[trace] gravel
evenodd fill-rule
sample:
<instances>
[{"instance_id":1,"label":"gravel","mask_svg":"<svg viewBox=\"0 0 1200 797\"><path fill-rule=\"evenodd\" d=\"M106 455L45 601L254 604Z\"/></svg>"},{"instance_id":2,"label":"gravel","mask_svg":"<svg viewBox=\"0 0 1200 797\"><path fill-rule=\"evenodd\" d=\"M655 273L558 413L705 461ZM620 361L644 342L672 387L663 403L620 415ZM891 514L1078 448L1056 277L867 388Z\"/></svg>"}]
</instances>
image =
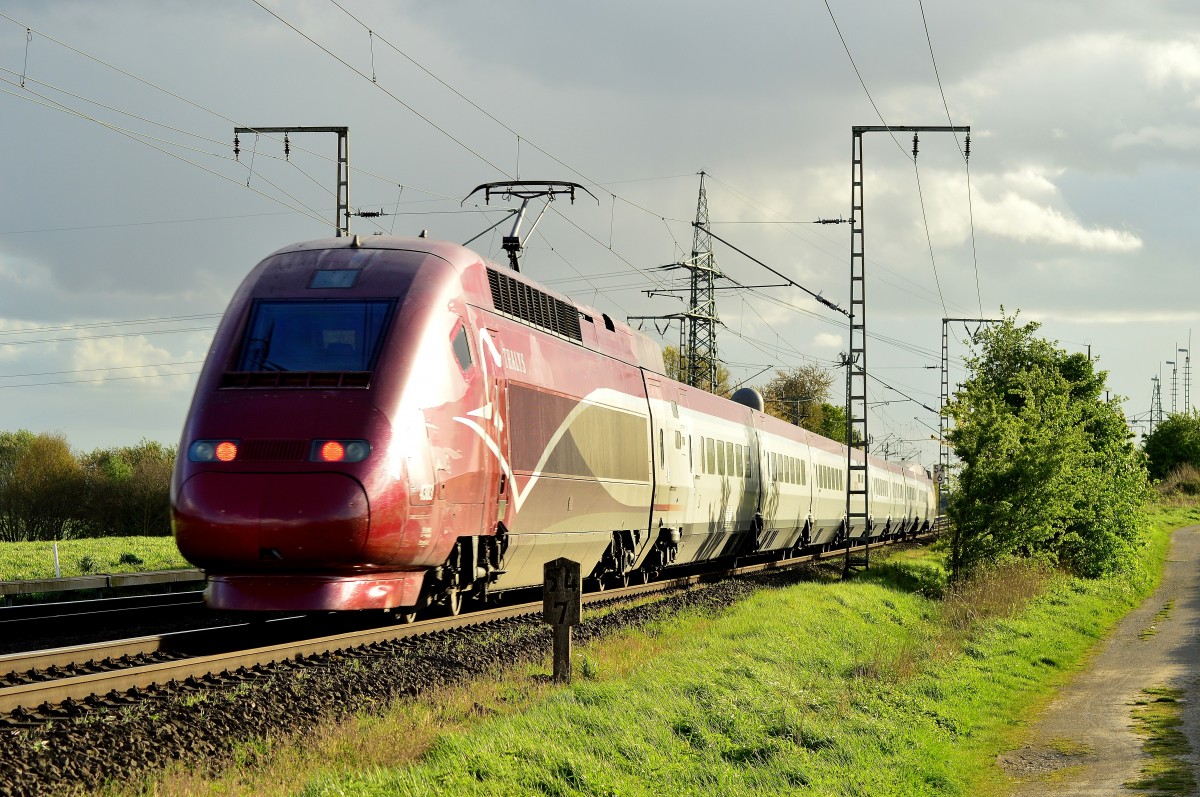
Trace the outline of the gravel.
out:
<instances>
[{"instance_id":1,"label":"gravel","mask_svg":"<svg viewBox=\"0 0 1200 797\"><path fill-rule=\"evenodd\" d=\"M252 739L300 734L322 722L358 713L384 710L398 698L417 696L431 688L459 683L507 664L541 659L551 648L550 630L537 619L499 621L479 629L450 632L304 660L168 689L126 705L80 706L70 709L75 716L29 727L0 729L0 795L86 793L108 782L125 782L151 774L176 760L215 772L230 764L235 748ZM652 603L618 609L587 619L573 631L576 643L592 642L621 629L639 628L686 610L718 611L762 588L793 583L802 577L796 570L735 579L675 594Z\"/></svg>"}]
</instances>

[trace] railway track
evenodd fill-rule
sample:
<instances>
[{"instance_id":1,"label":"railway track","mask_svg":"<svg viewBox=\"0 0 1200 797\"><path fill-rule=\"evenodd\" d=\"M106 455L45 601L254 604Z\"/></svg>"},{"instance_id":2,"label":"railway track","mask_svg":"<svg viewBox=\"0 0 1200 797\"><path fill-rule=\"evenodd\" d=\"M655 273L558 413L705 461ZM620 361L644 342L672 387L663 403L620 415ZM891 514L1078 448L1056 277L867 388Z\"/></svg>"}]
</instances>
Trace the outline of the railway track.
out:
<instances>
[{"instance_id":1,"label":"railway track","mask_svg":"<svg viewBox=\"0 0 1200 797\"><path fill-rule=\"evenodd\" d=\"M144 626L204 610L203 595L198 589L192 591L74 601L61 601L0 607L0 639L4 647L21 640L45 640L69 637L75 634L101 628Z\"/></svg>"},{"instance_id":2,"label":"railway track","mask_svg":"<svg viewBox=\"0 0 1200 797\"><path fill-rule=\"evenodd\" d=\"M539 600L477 611L454 617L436 618L405 625L376 626L305 638L304 630L314 628L313 618L299 616L192 631L143 636L136 638L0 656L0 725L22 726L78 716L91 707L114 707L143 699L150 695L205 688L225 681L261 677L275 669L298 667L331 655L350 654L414 637L457 633L514 619L540 615L543 603ZM724 570L680 576L651 583L585 594L582 602L591 610L645 596L671 592L740 575L793 568L819 561L840 559L846 555L845 548L828 552L732 567ZM863 552L866 546L849 549L851 556ZM918 541L934 535L914 537Z\"/></svg>"}]
</instances>

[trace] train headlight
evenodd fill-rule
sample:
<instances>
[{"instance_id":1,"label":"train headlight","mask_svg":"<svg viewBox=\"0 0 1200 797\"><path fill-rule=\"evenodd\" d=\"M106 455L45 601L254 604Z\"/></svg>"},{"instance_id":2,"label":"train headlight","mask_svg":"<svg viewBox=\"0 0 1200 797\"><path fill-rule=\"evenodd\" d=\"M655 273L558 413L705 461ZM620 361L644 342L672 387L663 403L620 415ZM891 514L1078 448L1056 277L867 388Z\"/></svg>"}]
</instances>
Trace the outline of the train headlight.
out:
<instances>
[{"instance_id":1,"label":"train headlight","mask_svg":"<svg viewBox=\"0 0 1200 797\"><path fill-rule=\"evenodd\" d=\"M215 461L230 462L236 459L238 452L237 441L229 440L197 440L190 445L188 451L188 460L195 462L211 462Z\"/></svg>"},{"instance_id":2,"label":"train headlight","mask_svg":"<svg viewBox=\"0 0 1200 797\"><path fill-rule=\"evenodd\" d=\"M310 461L321 462L346 462L350 463L361 462L370 454L371 448L368 442L361 440L317 440L313 442L310 457Z\"/></svg>"}]
</instances>

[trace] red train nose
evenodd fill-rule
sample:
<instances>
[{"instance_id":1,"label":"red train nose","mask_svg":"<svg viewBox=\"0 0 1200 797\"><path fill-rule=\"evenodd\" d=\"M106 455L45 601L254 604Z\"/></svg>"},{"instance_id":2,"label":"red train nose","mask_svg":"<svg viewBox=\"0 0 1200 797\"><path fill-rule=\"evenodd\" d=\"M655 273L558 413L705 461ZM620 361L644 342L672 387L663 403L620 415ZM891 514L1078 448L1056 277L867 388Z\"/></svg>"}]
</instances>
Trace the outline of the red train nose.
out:
<instances>
[{"instance_id":1,"label":"red train nose","mask_svg":"<svg viewBox=\"0 0 1200 797\"><path fill-rule=\"evenodd\" d=\"M361 564L370 529L368 499L360 483L352 477L337 473L232 473L202 472L191 477L180 488L174 507L174 530L178 547L188 560L209 570L240 570L265 567L283 570Z\"/></svg>"}]
</instances>

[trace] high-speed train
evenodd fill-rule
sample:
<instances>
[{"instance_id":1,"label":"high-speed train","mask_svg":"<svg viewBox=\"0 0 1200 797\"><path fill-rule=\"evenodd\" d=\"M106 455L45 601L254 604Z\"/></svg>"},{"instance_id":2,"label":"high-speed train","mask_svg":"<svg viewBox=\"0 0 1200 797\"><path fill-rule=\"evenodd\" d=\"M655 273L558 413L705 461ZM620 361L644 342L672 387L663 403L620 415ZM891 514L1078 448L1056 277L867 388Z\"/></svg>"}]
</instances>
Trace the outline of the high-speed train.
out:
<instances>
[{"instance_id":1,"label":"high-speed train","mask_svg":"<svg viewBox=\"0 0 1200 797\"><path fill-rule=\"evenodd\" d=\"M599 311L577 303L460 245L417 238L353 236L295 244L269 255L251 271L233 297L214 338L185 423L171 489L174 535L182 555L208 572L207 601L213 608L251 610L388 610L407 617L419 607L440 605L456 613L464 599L541 583L544 562L567 556L599 583L620 583L677 565L734 555L829 546L850 539L905 535L928 527L936 512L934 486L925 470L870 458L870 523L846 525L846 447L749 407L667 379L660 348L650 339Z\"/></svg>"}]
</instances>

